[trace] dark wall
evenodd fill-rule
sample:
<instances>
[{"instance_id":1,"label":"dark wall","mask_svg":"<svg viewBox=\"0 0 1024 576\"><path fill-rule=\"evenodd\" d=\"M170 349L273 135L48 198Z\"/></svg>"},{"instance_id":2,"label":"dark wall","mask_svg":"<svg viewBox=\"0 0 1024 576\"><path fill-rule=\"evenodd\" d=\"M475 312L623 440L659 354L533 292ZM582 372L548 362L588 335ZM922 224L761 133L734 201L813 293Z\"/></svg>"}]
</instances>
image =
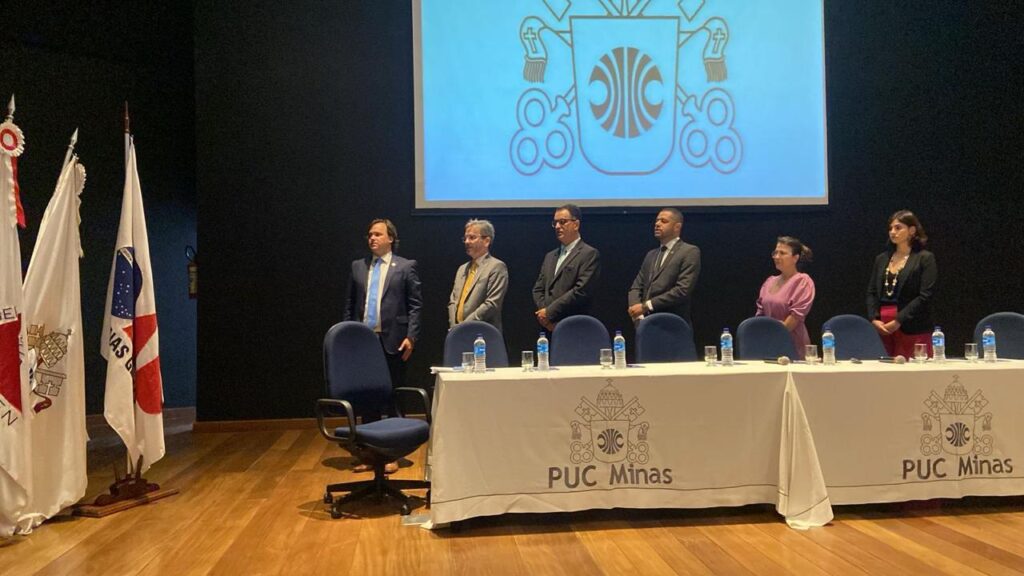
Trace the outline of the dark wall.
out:
<instances>
[{"instance_id":1,"label":"dark wall","mask_svg":"<svg viewBox=\"0 0 1024 576\"><path fill-rule=\"evenodd\" d=\"M27 268L43 214L52 194L70 136L77 126L80 132L76 150L88 174L81 198L81 235L85 256L81 260L83 326L85 346L87 412L102 413L106 363L99 354L104 302L119 219L124 179L123 111L126 99L130 105L147 219L157 301L165 398L167 407L194 406L196 373L196 304L187 299L184 246L196 243L196 225L194 88L192 54L192 9L189 2L171 3L166 7L126 2L48 2L4 4L4 25L0 33L0 95L4 117L10 93L16 93L17 109L15 119L26 135L26 151L19 159L19 181L29 225L21 234L23 266Z\"/></svg>"},{"instance_id":2,"label":"dark wall","mask_svg":"<svg viewBox=\"0 0 1024 576\"><path fill-rule=\"evenodd\" d=\"M198 413L199 420L307 417L322 388L321 339L327 328L341 318L350 261L365 254L364 230L372 217L389 216L399 226L403 255L418 260L424 288L423 334L413 357L410 380L429 386L428 365L439 362L446 325L445 306L455 268L465 259L459 239L464 221L471 216L491 218L498 230L493 252L508 263L512 279L505 309L506 337L513 359L537 337L529 292L544 253L555 246L549 212L508 214L479 211L450 215L413 215L414 175L411 21L409 1L316 3L306 0L282 10L272 2L202 2L195 15L197 177L200 193L200 227L205 238ZM887 215L904 207L917 211L931 235L941 274L935 316L945 327L951 351L959 350L980 317L993 310L1023 309L1022 170L1020 40L1021 8L1013 3L891 2L826 3L828 122L831 205L824 210L688 211L683 237L702 248L704 267L696 297L694 317L698 345L716 342L719 329L752 315L759 285L772 270L769 255L778 234L798 235L815 249L817 260L808 270L817 281L818 298L808 323L816 339L821 322L835 313L863 313L865 287L874 255L884 248ZM625 313L625 293L646 250L652 248L653 209L621 213L584 213L583 237L602 251L605 267L595 309L607 326L633 332Z\"/></svg>"}]
</instances>

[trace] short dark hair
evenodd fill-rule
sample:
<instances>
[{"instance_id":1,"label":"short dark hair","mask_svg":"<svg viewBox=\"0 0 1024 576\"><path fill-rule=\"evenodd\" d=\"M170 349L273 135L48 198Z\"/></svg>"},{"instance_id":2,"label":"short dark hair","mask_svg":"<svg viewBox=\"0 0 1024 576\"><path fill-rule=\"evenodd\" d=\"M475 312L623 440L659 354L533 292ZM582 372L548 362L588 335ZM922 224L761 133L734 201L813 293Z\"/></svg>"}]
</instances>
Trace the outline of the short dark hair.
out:
<instances>
[{"instance_id":1,"label":"short dark hair","mask_svg":"<svg viewBox=\"0 0 1024 576\"><path fill-rule=\"evenodd\" d=\"M917 230L915 234L910 240L911 248L915 250L923 249L927 243L928 237L918 217L912 212L908 210L899 210L890 217L887 222L890 226L896 220L909 227L913 227Z\"/></svg>"},{"instance_id":2,"label":"short dark hair","mask_svg":"<svg viewBox=\"0 0 1024 576\"><path fill-rule=\"evenodd\" d=\"M555 211L565 210L569 212L572 219L579 221L583 220L582 219L582 214L580 209L577 205L569 203L557 207Z\"/></svg>"},{"instance_id":3,"label":"short dark hair","mask_svg":"<svg viewBox=\"0 0 1024 576\"><path fill-rule=\"evenodd\" d=\"M671 213L677 222L683 223L684 219L683 215L679 209L672 207L664 207L659 210L659 212L667 212Z\"/></svg>"},{"instance_id":4,"label":"short dark hair","mask_svg":"<svg viewBox=\"0 0 1024 576\"><path fill-rule=\"evenodd\" d=\"M399 243L399 239L396 226L388 219L384 218L379 218L371 221L367 228L367 233L375 224L381 223L385 225L388 235L392 242L392 250L397 250Z\"/></svg>"},{"instance_id":5,"label":"short dark hair","mask_svg":"<svg viewBox=\"0 0 1024 576\"><path fill-rule=\"evenodd\" d=\"M781 236L777 238L777 244L783 244L787 246L791 249L793 254L799 256L800 258L797 263L798 268L805 264L809 263L813 261L813 253L811 248L796 238L791 236Z\"/></svg>"}]
</instances>

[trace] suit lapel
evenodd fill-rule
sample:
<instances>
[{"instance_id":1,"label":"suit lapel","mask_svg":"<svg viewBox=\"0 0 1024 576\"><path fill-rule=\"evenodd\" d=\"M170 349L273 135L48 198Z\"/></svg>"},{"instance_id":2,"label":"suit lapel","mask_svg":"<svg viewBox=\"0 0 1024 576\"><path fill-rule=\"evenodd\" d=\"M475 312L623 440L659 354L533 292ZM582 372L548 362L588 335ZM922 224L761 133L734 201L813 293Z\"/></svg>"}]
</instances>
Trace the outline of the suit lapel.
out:
<instances>
[{"instance_id":1,"label":"suit lapel","mask_svg":"<svg viewBox=\"0 0 1024 576\"><path fill-rule=\"evenodd\" d=\"M904 284L917 266L920 256L920 252L912 252L909 256L907 262L898 274L898 282L901 287Z\"/></svg>"},{"instance_id":2,"label":"suit lapel","mask_svg":"<svg viewBox=\"0 0 1024 576\"><path fill-rule=\"evenodd\" d=\"M584 245L581 240L566 257L552 279L552 283L556 279L577 256L580 252ZM555 262L557 266L557 252L556 254Z\"/></svg>"},{"instance_id":3,"label":"suit lapel","mask_svg":"<svg viewBox=\"0 0 1024 576\"><path fill-rule=\"evenodd\" d=\"M381 289L381 296L385 295L394 277L397 273L398 269L398 264L399 258L393 254L391 258L391 261L384 279L383 285Z\"/></svg>"},{"instance_id":4,"label":"suit lapel","mask_svg":"<svg viewBox=\"0 0 1024 576\"><path fill-rule=\"evenodd\" d=\"M660 268L658 266L658 258L660 255L660 247L655 250L655 256L652 265L654 269L654 272L650 279L652 283L667 267L670 260L680 247L681 240L675 243L668 251Z\"/></svg>"},{"instance_id":5,"label":"suit lapel","mask_svg":"<svg viewBox=\"0 0 1024 576\"><path fill-rule=\"evenodd\" d=\"M478 266L467 293L467 301L469 296L475 288L476 285L490 262L490 257L486 256ZM465 265L466 272L463 278L467 278L469 268L472 264L472 261Z\"/></svg>"}]
</instances>

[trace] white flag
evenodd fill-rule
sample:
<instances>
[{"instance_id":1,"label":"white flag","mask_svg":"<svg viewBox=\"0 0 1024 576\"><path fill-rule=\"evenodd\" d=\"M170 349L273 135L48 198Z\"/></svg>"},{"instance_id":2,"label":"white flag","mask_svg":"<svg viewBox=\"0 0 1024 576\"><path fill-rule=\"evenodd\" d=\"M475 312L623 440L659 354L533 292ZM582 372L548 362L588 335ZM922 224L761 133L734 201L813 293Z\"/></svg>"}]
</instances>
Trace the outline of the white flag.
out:
<instances>
[{"instance_id":1,"label":"white flag","mask_svg":"<svg viewBox=\"0 0 1024 576\"><path fill-rule=\"evenodd\" d=\"M43 217L24 285L24 313L29 349L34 351L35 363L31 403L33 478L29 502L21 516L22 529L31 529L82 498L87 488L85 402L84 352L83 348L79 259L82 254L79 232L79 198L85 182L85 169L73 155L61 171L55 191Z\"/></svg>"},{"instance_id":2,"label":"white flag","mask_svg":"<svg viewBox=\"0 0 1024 576\"><path fill-rule=\"evenodd\" d=\"M24 216L20 206L17 178L17 160L23 149L23 135L13 121L13 96L7 120L0 125L0 535L8 536L13 533L22 510L28 501L32 478L31 462L28 450L31 442L29 399L28 355L23 321L23 295L21 281L21 258L17 224L24 226Z\"/></svg>"},{"instance_id":3,"label":"white flag","mask_svg":"<svg viewBox=\"0 0 1024 576\"><path fill-rule=\"evenodd\" d=\"M121 437L127 447L130 466L135 466L141 454L143 458L142 473L165 454L162 408L163 400L159 355L156 307L146 225L134 145L129 142L121 215L107 296L101 347L101 353L108 362L106 380L104 415L109 424Z\"/></svg>"}]
</instances>

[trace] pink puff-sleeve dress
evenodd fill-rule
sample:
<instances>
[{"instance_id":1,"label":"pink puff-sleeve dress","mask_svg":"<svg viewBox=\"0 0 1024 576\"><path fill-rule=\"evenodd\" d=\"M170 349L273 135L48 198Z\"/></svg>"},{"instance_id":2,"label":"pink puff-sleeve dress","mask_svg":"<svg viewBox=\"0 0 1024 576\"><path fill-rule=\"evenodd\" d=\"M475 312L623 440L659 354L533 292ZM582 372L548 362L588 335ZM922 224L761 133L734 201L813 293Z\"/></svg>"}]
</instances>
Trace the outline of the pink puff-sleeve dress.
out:
<instances>
[{"instance_id":1,"label":"pink puff-sleeve dress","mask_svg":"<svg viewBox=\"0 0 1024 576\"><path fill-rule=\"evenodd\" d=\"M796 350L797 358L803 360L805 355L805 345L810 344L810 338L804 321L812 307L815 296L815 284L809 275L799 272L780 285L781 275L770 276L762 285L757 302L756 316L767 316L782 321L792 314L799 322L790 332Z\"/></svg>"}]
</instances>

